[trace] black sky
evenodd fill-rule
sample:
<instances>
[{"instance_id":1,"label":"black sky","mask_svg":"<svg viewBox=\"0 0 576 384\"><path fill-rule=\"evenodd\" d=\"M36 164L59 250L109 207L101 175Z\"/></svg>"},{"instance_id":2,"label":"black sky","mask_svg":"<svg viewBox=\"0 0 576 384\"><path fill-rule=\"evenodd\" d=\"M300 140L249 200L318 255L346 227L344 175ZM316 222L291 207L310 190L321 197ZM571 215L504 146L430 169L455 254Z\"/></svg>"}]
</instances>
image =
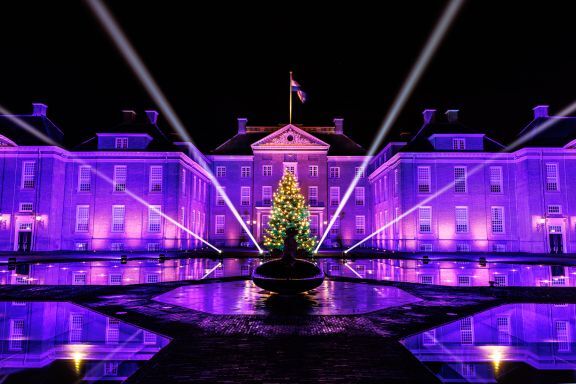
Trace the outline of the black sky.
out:
<instances>
[{"instance_id":1,"label":"black sky","mask_svg":"<svg viewBox=\"0 0 576 384\"><path fill-rule=\"evenodd\" d=\"M369 146L392 101L445 5L447 1L387 1L380 4L354 2L339 6L332 3L271 2L260 4L213 2L209 5L191 1L108 0L107 2L199 146L204 150L211 149L235 133L237 116L247 116L251 124L273 125L287 121L288 71L293 70L297 79L310 96L305 106L296 105L296 121L308 124L330 124L334 116L345 117L346 132L364 146ZM460 109L464 124L485 130L502 141L510 141L531 118L531 108L538 104L549 104L554 112L576 99L576 65L574 15L569 2L551 1L538 3L468 0L394 128L413 132L420 127L422 109L432 107L442 111L448 108ZM32 102L46 102L50 118L64 129L70 144L78 142L100 128L119 123L121 109L152 110L155 106L82 1L20 1L3 5L0 18L0 34L2 38L0 104L15 112L29 112Z\"/></svg>"}]
</instances>

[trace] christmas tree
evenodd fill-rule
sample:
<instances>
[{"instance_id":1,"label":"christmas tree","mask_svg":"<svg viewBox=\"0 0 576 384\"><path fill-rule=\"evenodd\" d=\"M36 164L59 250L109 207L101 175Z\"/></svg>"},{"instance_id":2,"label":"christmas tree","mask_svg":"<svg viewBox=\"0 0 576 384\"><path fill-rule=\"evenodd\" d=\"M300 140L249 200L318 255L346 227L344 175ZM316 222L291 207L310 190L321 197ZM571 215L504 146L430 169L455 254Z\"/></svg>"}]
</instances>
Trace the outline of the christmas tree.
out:
<instances>
[{"instance_id":1,"label":"christmas tree","mask_svg":"<svg viewBox=\"0 0 576 384\"><path fill-rule=\"evenodd\" d=\"M264 244L268 249L273 250L282 251L284 247L284 240L287 228L295 228L297 231L296 240L298 245L298 249L307 253L311 253L316 243L316 238L311 236L310 231L309 211L294 175L290 172L286 171L276 191L273 196L273 204L272 213L264 240Z\"/></svg>"}]
</instances>

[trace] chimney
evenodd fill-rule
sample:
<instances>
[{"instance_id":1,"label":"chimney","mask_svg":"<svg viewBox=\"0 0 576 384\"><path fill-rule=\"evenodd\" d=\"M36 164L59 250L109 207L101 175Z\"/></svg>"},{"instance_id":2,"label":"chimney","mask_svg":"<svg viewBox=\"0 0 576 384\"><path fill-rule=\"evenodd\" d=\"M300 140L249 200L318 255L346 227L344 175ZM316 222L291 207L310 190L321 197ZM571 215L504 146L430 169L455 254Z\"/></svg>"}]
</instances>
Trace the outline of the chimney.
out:
<instances>
[{"instance_id":1,"label":"chimney","mask_svg":"<svg viewBox=\"0 0 576 384\"><path fill-rule=\"evenodd\" d=\"M458 120L458 116L459 110L455 110L447 110L445 114L448 122L451 123L456 123Z\"/></svg>"},{"instance_id":2,"label":"chimney","mask_svg":"<svg viewBox=\"0 0 576 384\"><path fill-rule=\"evenodd\" d=\"M343 118L334 118L333 120L335 128L334 131L337 134L343 134L343 130L344 120Z\"/></svg>"},{"instance_id":3,"label":"chimney","mask_svg":"<svg viewBox=\"0 0 576 384\"><path fill-rule=\"evenodd\" d=\"M425 124L429 124L434 122L435 121L436 109L425 109L422 113L424 121Z\"/></svg>"},{"instance_id":4,"label":"chimney","mask_svg":"<svg viewBox=\"0 0 576 384\"><path fill-rule=\"evenodd\" d=\"M122 110L123 119L123 123L130 124L130 123L134 123L136 119L136 112L132 110Z\"/></svg>"},{"instance_id":5,"label":"chimney","mask_svg":"<svg viewBox=\"0 0 576 384\"><path fill-rule=\"evenodd\" d=\"M249 119L241 117L237 119L238 125L238 134L245 134L246 132L246 127L248 120Z\"/></svg>"},{"instance_id":6,"label":"chimney","mask_svg":"<svg viewBox=\"0 0 576 384\"><path fill-rule=\"evenodd\" d=\"M40 103L33 103L33 111L32 115L35 116L44 116L44 118L47 114L47 105Z\"/></svg>"},{"instance_id":7,"label":"chimney","mask_svg":"<svg viewBox=\"0 0 576 384\"><path fill-rule=\"evenodd\" d=\"M546 118L549 117L549 110L548 112L549 106L547 105L539 105L533 108L534 115L534 119L542 118Z\"/></svg>"},{"instance_id":8,"label":"chimney","mask_svg":"<svg viewBox=\"0 0 576 384\"><path fill-rule=\"evenodd\" d=\"M157 124L158 115L159 115L158 111L154 110L146 110L145 113L150 124L155 125Z\"/></svg>"}]
</instances>

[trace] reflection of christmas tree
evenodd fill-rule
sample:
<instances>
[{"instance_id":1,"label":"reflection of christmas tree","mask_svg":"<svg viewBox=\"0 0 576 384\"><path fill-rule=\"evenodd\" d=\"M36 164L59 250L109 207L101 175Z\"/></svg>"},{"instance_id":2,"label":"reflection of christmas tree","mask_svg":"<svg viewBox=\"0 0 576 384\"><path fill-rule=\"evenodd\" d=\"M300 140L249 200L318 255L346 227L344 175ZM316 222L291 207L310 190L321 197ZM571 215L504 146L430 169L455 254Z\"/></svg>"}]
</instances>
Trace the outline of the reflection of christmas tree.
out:
<instances>
[{"instance_id":1,"label":"reflection of christmas tree","mask_svg":"<svg viewBox=\"0 0 576 384\"><path fill-rule=\"evenodd\" d=\"M286 229L294 227L297 231L296 240L298 244L298 249L310 254L316 244L316 238L311 236L310 231L309 211L305 203L305 198L301 193L298 184L294 175L289 172L285 172L273 197L273 203L272 214L269 221L269 225L264 238L264 244L268 249L282 251L284 247L284 239L286 236Z\"/></svg>"}]
</instances>

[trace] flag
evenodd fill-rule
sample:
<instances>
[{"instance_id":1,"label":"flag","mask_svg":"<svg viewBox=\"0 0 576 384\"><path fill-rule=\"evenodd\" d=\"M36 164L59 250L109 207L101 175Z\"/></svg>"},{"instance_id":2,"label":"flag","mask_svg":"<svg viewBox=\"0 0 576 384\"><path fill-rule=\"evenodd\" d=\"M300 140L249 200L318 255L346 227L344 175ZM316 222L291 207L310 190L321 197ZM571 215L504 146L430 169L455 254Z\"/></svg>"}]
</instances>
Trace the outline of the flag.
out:
<instances>
[{"instance_id":1,"label":"flag","mask_svg":"<svg viewBox=\"0 0 576 384\"><path fill-rule=\"evenodd\" d=\"M300 84L297 82L291 77L291 86L292 92L296 92L298 97L303 104L306 100L306 94L301 88Z\"/></svg>"}]
</instances>

